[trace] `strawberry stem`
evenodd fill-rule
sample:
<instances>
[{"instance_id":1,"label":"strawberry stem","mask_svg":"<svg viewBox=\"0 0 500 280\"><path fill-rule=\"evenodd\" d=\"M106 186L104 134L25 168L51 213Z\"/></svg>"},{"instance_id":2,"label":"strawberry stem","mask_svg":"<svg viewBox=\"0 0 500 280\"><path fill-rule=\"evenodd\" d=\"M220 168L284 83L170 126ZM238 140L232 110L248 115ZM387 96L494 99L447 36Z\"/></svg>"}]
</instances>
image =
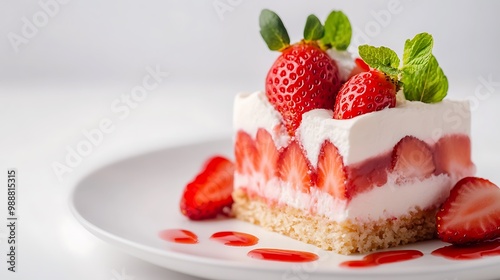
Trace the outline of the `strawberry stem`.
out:
<instances>
[{"instance_id":1,"label":"strawberry stem","mask_svg":"<svg viewBox=\"0 0 500 280\"><path fill-rule=\"evenodd\" d=\"M312 14L308 16L304 30L304 38L307 42L312 41L320 40L324 35L324 28L321 22L315 15Z\"/></svg>"},{"instance_id":2,"label":"strawberry stem","mask_svg":"<svg viewBox=\"0 0 500 280\"><path fill-rule=\"evenodd\" d=\"M290 44L290 39L286 29L282 21L278 15L274 12L265 8L261 13L259 19L260 33L270 50L281 51L287 48Z\"/></svg>"}]
</instances>

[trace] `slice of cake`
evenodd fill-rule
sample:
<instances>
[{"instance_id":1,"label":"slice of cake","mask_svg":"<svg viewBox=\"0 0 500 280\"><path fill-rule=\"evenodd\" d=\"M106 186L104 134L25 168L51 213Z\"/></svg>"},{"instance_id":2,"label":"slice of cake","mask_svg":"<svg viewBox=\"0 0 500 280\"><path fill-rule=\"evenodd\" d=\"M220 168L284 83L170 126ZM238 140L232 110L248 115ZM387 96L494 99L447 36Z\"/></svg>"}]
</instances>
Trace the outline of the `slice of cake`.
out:
<instances>
[{"instance_id":1,"label":"slice of cake","mask_svg":"<svg viewBox=\"0 0 500 280\"><path fill-rule=\"evenodd\" d=\"M359 53L362 59L354 59L346 50L349 44L351 32L349 21L342 12L334 11L328 17L324 25L313 15L308 17L303 40L290 46L288 35L279 17L269 10L264 10L260 16L261 33L270 48L282 52L269 71L266 80L266 91L237 95L234 106L235 150L234 198L233 211L236 217L322 248L344 254L370 251L433 238L436 231L435 214L458 179L475 174L475 167L471 160L470 115L468 102L444 100L449 84L432 52L433 37L424 32L406 41L402 60L390 49L383 47L359 46Z\"/></svg>"}]
</instances>

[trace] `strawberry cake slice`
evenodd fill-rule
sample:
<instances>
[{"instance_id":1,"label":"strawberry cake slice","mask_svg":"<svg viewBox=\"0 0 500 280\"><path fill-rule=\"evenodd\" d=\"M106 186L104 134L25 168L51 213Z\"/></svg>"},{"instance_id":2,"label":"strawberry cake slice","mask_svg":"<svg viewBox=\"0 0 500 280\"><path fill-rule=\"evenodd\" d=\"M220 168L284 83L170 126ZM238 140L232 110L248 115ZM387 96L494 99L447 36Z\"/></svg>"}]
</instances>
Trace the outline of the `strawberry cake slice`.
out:
<instances>
[{"instance_id":1,"label":"strawberry cake slice","mask_svg":"<svg viewBox=\"0 0 500 280\"><path fill-rule=\"evenodd\" d=\"M273 11L263 10L260 17L261 33L269 48L282 52L269 71L266 80L265 92L243 93L237 96L234 103L235 161L233 204L232 209L236 217L319 247L343 254L362 253L433 238L436 232L435 214L456 182L475 173L475 167L471 160L470 123L469 103L462 101L443 100L447 93L448 83L432 52L433 37L424 32L405 42L402 62L395 52L385 47L359 46L360 60L347 52L351 36L351 26L346 16L341 11L333 11L323 24L314 14L307 18L303 41L291 45L288 35L280 18Z\"/></svg>"}]
</instances>

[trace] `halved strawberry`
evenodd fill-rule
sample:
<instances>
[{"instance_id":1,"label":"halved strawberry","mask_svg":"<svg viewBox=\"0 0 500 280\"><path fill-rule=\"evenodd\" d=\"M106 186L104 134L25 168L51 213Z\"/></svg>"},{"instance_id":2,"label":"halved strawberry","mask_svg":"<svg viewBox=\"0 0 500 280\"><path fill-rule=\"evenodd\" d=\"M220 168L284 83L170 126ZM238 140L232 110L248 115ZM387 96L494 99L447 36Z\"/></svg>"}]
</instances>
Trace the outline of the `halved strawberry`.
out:
<instances>
[{"instance_id":1,"label":"halved strawberry","mask_svg":"<svg viewBox=\"0 0 500 280\"><path fill-rule=\"evenodd\" d=\"M388 108L393 108L396 104L396 93L398 89L397 82L384 73L378 70L373 69L367 72L362 72L353 76L345 83L342 86L337 94L334 109L334 119L348 119L371 112L378 111Z\"/></svg>"},{"instance_id":2,"label":"halved strawberry","mask_svg":"<svg viewBox=\"0 0 500 280\"><path fill-rule=\"evenodd\" d=\"M392 171L398 175L401 180L408 178L413 178L424 179L432 175L435 170L435 166L431 149L425 142L413 136L404 136L396 145L393 150L392 157Z\"/></svg>"},{"instance_id":3,"label":"halved strawberry","mask_svg":"<svg viewBox=\"0 0 500 280\"><path fill-rule=\"evenodd\" d=\"M279 154L272 137L265 129L259 128L257 132L256 139L256 147L258 151L259 155L258 171L262 173L266 182L277 175L277 169Z\"/></svg>"},{"instance_id":4,"label":"halved strawberry","mask_svg":"<svg viewBox=\"0 0 500 280\"><path fill-rule=\"evenodd\" d=\"M330 194L335 198L340 199L346 199L346 180L347 180L342 157L339 153L337 147L327 140L323 143L319 154L317 168L317 187L324 191L328 192Z\"/></svg>"},{"instance_id":5,"label":"halved strawberry","mask_svg":"<svg viewBox=\"0 0 500 280\"><path fill-rule=\"evenodd\" d=\"M233 200L231 195L233 191L234 164L226 158L220 156L216 156L209 159L205 164L201 172L189 183L185 187L180 203L180 209L182 214L193 220L200 220L214 218L219 214L224 214L224 209L232 205Z\"/></svg>"},{"instance_id":6,"label":"halved strawberry","mask_svg":"<svg viewBox=\"0 0 500 280\"><path fill-rule=\"evenodd\" d=\"M313 179L313 175L312 168L299 145L296 141L292 141L289 146L285 148L279 158L278 165L278 175L281 180L288 183L294 188L303 192L308 193L310 192L310 188L312 184Z\"/></svg>"},{"instance_id":7,"label":"halved strawberry","mask_svg":"<svg viewBox=\"0 0 500 280\"><path fill-rule=\"evenodd\" d=\"M253 174L257 169L259 162L259 157L255 142L249 134L244 131L239 130L236 135L234 151L235 151L235 164L237 172L242 174L249 175Z\"/></svg>"},{"instance_id":8,"label":"halved strawberry","mask_svg":"<svg viewBox=\"0 0 500 280\"><path fill-rule=\"evenodd\" d=\"M436 217L438 237L443 241L458 244L462 244L473 243L500 237L500 188L488 180L476 177L465 177L458 182L451 191L449 196L442 206Z\"/></svg>"},{"instance_id":9,"label":"halved strawberry","mask_svg":"<svg viewBox=\"0 0 500 280\"><path fill-rule=\"evenodd\" d=\"M434 148L436 168L436 173L439 174L445 173L455 175L460 178L474 175L475 171L475 166L471 160L471 145L470 138L466 135L455 134L445 136L439 139Z\"/></svg>"}]
</instances>

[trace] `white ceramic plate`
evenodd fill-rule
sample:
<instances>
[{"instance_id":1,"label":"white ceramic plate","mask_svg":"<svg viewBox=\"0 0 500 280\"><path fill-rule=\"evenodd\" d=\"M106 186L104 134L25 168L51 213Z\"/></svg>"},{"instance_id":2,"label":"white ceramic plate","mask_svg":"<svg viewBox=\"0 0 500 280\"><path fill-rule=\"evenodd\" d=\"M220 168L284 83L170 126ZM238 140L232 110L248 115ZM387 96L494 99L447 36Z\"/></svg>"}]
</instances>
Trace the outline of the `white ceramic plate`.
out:
<instances>
[{"instance_id":1,"label":"white ceramic plate","mask_svg":"<svg viewBox=\"0 0 500 280\"><path fill-rule=\"evenodd\" d=\"M195 174L208 157L215 154L232 155L232 146L230 140L221 140L167 149L124 160L101 169L82 180L73 190L70 203L74 215L84 227L101 239L139 258L169 269L196 276L213 279L294 279L298 280L313 279L464 279L494 279L500 277L500 257L490 257L469 261L454 261L430 255L432 251L445 245L438 241L423 242L400 248L419 250L424 253L423 257L409 261L383 265L371 268L353 269L339 267L339 263L346 260L358 259L362 256L345 256L319 250L313 246L305 244L240 221L230 219L214 221L192 222L183 217L178 210L178 204L183 187ZM287 263L266 261L251 259L246 254L250 249L267 247L309 251L320 255L319 260L311 263ZM259 244L250 247L229 247L213 241L209 239L210 235L218 231L240 231L252 234L260 238ZM159 238L158 234L161 230L175 228L191 230L199 236L199 244L178 244L164 241Z\"/></svg>"}]
</instances>

